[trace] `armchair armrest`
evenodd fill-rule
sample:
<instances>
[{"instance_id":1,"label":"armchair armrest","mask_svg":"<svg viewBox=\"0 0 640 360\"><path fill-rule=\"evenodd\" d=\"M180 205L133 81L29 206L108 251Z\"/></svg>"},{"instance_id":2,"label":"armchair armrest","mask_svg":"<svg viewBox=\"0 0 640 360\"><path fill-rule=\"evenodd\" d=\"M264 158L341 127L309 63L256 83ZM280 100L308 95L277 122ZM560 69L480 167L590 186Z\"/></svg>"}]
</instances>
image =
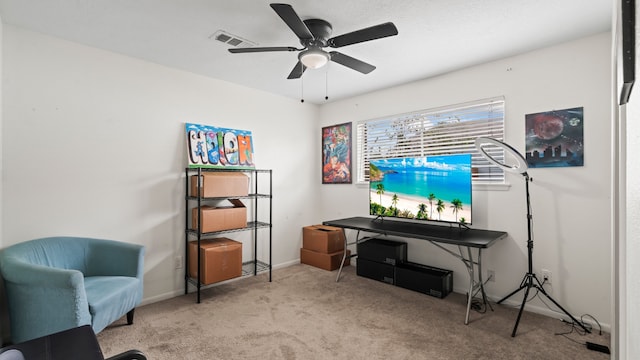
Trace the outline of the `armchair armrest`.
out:
<instances>
[{"instance_id":1,"label":"armchair armrest","mask_svg":"<svg viewBox=\"0 0 640 360\"><path fill-rule=\"evenodd\" d=\"M84 287L84 277L80 271L54 268L25 262L10 256L2 257L0 266L4 278L10 312L11 328L14 341L21 341L27 338L33 338L34 328L38 331L37 335L41 336L85 324L91 324L91 317Z\"/></svg>"},{"instance_id":2,"label":"armchair armrest","mask_svg":"<svg viewBox=\"0 0 640 360\"><path fill-rule=\"evenodd\" d=\"M6 257L1 260L0 267L4 278L6 282L28 286L32 286L53 288L82 289L84 285L84 279L83 274L79 271L75 270L55 268L26 262L20 260L12 257Z\"/></svg>"}]
</instances>

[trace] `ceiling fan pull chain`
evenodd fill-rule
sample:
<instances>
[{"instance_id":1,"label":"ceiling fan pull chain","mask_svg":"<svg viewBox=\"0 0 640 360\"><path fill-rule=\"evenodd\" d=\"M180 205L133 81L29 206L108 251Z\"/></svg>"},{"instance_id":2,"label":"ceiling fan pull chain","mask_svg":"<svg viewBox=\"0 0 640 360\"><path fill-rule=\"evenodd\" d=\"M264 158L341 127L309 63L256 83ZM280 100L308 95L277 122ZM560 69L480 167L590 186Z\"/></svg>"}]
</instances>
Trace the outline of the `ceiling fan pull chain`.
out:
<instances>
[{"instance_id":1,"label":"ceiling fan pull chain","mask_svg":"<svg viewBox=\"0 0 640 360\"><path fill-rule=\"evenodd\" d=\"M328 99L328 80L329 66L327 66L325 73L325 101L329 100Z\"/></svg>"},{"instance_id":2,"label":"ceiling fan pull chain","mask_svg":"<svg viewBox=\"0 0 640 360\"><path fill-rule=\"evenodd\" d=\"M304 103L304 89L303 82L303 78L301 75L300 79L301 83L301 103Z\"/></svg>"}]
</instances>

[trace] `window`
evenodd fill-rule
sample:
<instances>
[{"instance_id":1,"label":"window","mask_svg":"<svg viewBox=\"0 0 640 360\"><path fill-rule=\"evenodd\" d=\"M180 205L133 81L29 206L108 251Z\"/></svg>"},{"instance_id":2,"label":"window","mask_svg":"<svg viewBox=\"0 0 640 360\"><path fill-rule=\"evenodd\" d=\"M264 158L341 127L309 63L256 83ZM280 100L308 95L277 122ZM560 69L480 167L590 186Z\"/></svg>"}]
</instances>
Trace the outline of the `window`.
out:
<instances>
[{"instance_id":1,"label":"window","mask_svg":"<svg viewBox=\"0 0 640 360\"><path fill-rule=\"evenodd\" d=\"M357 170L357 182L365 182L369 181L369 160L388 158L409 157L465 153L472 153L473 184L504 184L504 174L503 170L487 161L475 148L475 138L482 136L491 137L502 141L504 134L504 98L500 97L400 115L358 122L356 126ZM504 160L504 153L491 154L497 160Z\"/></svg>"}]
</instances>

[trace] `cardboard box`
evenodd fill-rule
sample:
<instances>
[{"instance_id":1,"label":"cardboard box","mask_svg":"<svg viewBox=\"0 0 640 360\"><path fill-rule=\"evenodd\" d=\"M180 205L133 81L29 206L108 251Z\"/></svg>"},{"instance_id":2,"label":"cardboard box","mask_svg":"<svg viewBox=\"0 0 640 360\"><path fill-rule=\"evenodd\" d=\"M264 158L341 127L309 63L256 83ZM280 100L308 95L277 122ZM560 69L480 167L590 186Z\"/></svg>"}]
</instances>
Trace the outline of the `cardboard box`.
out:
<instances>
[{"instance_id":1,"label":"cardboard box","mask_svg":"<svg viewBox=\"0 0 640 360\"><path fill-rule=\"evenodd\" d=\"M242 243L226 238L218 238L214 239L202 239L200 246L200 280L202 284L209 284L238 277L242 275ZM198 254L197 247L197 241L191 241L189 244L189 276L197 279L197 258Z\"/></svg>"},{"instance_id":2,"label":"cardboard box","mask_svg":"<svg viewBox=\"0 0 640 360\"><path fill-rule=\"evenodd\" d=\"M386 263L372 261L362 258L358 254L358 258L356 262L356 271L357 275L384 282L390 284L395 284L395 274L396 266Z\"/></svg>"},{"instance_id":3,"label":"cardboard box","mask_svg":"<svg viewBox=\"0 0 640 360\"><path fill-rule=\"evenodd\" d=\"M300 261L302 264L306 264L326 270L331 271L338 269L340 267L340 263L343 257L343 251L340 251L328 254L309 250L302 248L300 250ZM350 266L350 257L351 253L348 249L346 258L344 262L344 266Z\"/></svg>"},{"instance_id":4,"label":"cardboard box","mask_svg":"<svg viewBox=\"0 0 640 360\"><path fill-rule=\"evenodd\" d=\"M357 248L358 258L362 258L367 260L394 265L407 261L407 243L395 241L373 238L366 241L358 243Z\"/></svg>"},{"instance_id":5,"label":"cardboard box","mask_svg":"<svg viewBox=\"0 0 640 360\"><path fill-rule=\"evenodd\" d=\"M342 228L320 225L309 226L303 227L303 248L308 250L325 253L332 253L340 251L344 249L344 244L345 236Z\"/></svg>"},{"instance_id":6,"label":"cardboard box","mask_svg":"<svg viewBox=\"0 0 640 360\"><path fill-rule=\"evenodd\" d=\"M396 266L396 281L395 285L401 287L419 292L440 298L446 297L453 289L453 272L450 270L442 269L415 263L403 263Z\"/></svg>"},{"instance_id":7,"label":"cardboard box","mask_svg":"<svg viewBox=\"0 0 640 360\"><path fill-rule=\"evenodd\" d=\"M233 205L229 206L218 206L220 207L204 206L200 206L200 220L202 223L201 231L204 233L218 231L242 228L247 227L247 213L246 208L240 199L230 199L228 201ZM192 209L192 228L197 231L198 228L198 208L196 207Z\"/></svg>"},{"instance_id":8,"label":"cardboard box","mask_svg":"<svg viewBox=\"0 0 640 360\"><path fill-rule=\"evenodd\" d=\"M246 196L248 195L249 183L249 177L243 173L237 172L202 172L202 187L200 197L223 197ZM192 175L191 179L190 196L198 196L198 188L197 175Z\"/></svg>"}]
</instances>

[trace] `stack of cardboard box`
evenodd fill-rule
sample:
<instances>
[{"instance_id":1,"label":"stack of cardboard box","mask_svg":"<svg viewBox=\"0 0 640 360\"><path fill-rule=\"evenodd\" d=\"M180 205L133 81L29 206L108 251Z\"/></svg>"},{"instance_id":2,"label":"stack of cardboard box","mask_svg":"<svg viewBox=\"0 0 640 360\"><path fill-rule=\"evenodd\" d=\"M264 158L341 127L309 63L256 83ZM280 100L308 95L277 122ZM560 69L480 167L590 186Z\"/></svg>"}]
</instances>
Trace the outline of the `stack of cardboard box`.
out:
<instances>
[{"instance_id":1,"label":"stack of cardboard box","mask_svg":"<svg viewBox=\"0 0 640 360\"><path fill-rule=\"evenodd\" d=\"M303 228L303 245L300 251L300 259L301 263L311 265L323 269L331 271L339 268L344 255L345 234L341 228L319 225L312 225ZM350 265L350 251L347 249L347 255L344 262L344 266Z\"/></svg>"},{"instance_id":2,"label":"stack of cardboard box","mask_svg":"<svg viewBox=\"0 0 640 360\"><path fill-rule=\"evenodd\" d=\"M208 236L219 231L247 228L247 213L245 205L238 197L248 197L249 185L249 177L242 173L236 172L208 172L204 171L199 179L197 175L191 176L190 183L189 196L201 198L200 206L191 208L191 228L200 232L199 237ZM196 278L200 277L200 283L206 285L242 276L242 243L225 237L218 238L201 238L199 250L197 241L190 241L188 245L189 254L188 259L189 277ZM198 270L198 258L200 266Z\"/></svg>"},{"instance_id":3,"label":"stack of cardboard box","mask_svg":"<svg viewBox=\"0 0 640 360\"><path fill-rule=\"evenodd\" d=\"M217 198L216 200L230 203L230 205L219 205L214 206L204 205L199 208L195 206L192 210L192 228L198 230L198 221L201 222L201 232L204 233L243 228L247 226L247 211L242 201L232 197L243 197L248 195L249 179L245 174L229 172L206 172L202 174L200 181L200 189L198 186L198 177L195 175L191 177L191 181L190 196L206 198L210 199Z\"/></svg>"}]
</instances>

